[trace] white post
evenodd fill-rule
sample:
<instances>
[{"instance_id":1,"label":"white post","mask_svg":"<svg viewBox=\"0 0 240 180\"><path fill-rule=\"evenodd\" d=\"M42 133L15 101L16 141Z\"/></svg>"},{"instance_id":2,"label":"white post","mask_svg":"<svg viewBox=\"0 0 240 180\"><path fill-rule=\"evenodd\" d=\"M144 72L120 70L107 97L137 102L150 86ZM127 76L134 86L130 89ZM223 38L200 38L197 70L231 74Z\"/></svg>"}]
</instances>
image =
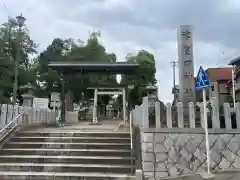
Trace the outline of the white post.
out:
<instances>
[{"instance_id":1,"label":"white post","mask_svg":"<svg viewBox=\"0 0 240 180\"><path fill-rule=\"evenodd\" d=\"M142 108L142 120L143 128L149 128L149 115L148 108L149 104L148 97L143 97Z\"/></svg>"},{"instance_id":2,"label":"white post","mask_svg":"<svg viewBox=\"0 0 240 180\"><path fill-rule=\"evenodd\" d=\"M236 121L237 125L237 128L240 129L240 103L236 103L236 119L237 123Z\"/></svg>"},{"instance_id":3,"label":"white post","mask_svg":"<svg viewBox=\"0 0 240 180\"><path fill-rule=\"evenodd\" d=\"M171 103L167 103L166 106L166 116L167 124L166 122L167 128L172 128L173 127L172 122L172 107Z\"/></svg>"},{"instance_id":4,"label":"white post","mask_svg":"<svg viewBox=\"0 0 240 180\"><path fill-rule=\"evenodd\" d=\"M217 102L217 98L216 97L212 97L211 101L212 107L212 127L215 128L220 128L220 121L219 110L219 106Z\"/></svg>"},{"instance_id":5,"label":"white post","mask_svg":"<svg viewBox=\"0 0 240 180\"><path fill-rule=\"evenodd\" d=\"M156 128L161 128L161 124L160 109L160 102L156 101L155 104L155 120Z\"/></svg>"},{"instance_id":6,"label":"white post","mask_svg":"<svg viewBox=\"0 0 240 180\"><path fill-rule=\"evenodd\" d=\"M124 125L126 122L126 91L124 87L122 90L123 106L123 115Z\"/></svg>"},{"instance_id":7,"label":"white post","mask_svg":"<svg viewBox=\"0 0 240 180\"><path fill-rule=\"evenodd\" d=\"M182 102L178 102L177 104L177 108L178 120L177 119L178 123L178 127L180 128L184 128L184 124L183 113L183 103Z\"/></svg>"},{"instance_id":8,"label":"white post","mask_svg":"<svg viewBox=\"0 0 240 180\"><path fill-rule=\"evenodd\" d=\"M142 103L139 107L137 112L138 116L138 124L142 129L143 125L143 116L142 118L143 114L143 106Z\"/></svg>"},{"instance_id":9,"label":"white post","mask_svg":"<svg viewBox=\"0 0 240 180\"><path fill-rule=\"evenodd\" d=\"M98 89L95 89L94 92L94 97L93 112L93 122L92 120L93 124L97 124L98 123L97 116L97 101L98 93Z\"/></svg>"},{"instance_id":10,"label":"white post","mask_svg":"<svg viewBox=\"0 0 240 180\"><path fill-rule=\"evenodd\" d=\"M232 96L233 100L234 108L236 107L236 102L235 89L235 66L233 66L232 71Z\"/></svg>"},{"instance_id":11,"label":"white post","mask_svg":"<svg viewBox=\"0 0 240 180\"><path fill-rule=\"evenodd\" d=\"M208 131L208 127L207 114L206 99L206 91L205 89L201 90L203 91L203 107L204 105L203 109L204 115L205 134L206 147L207 159L207 170L209 174L210 172L210 149L209 144Z\"/></svg>"},{"instance_id":12,"label":"white post","mask_svg":"<svg viewBox=\"0 0 240 180\"><path fill-rule=\"evenodd\" d=\"M230 104L228 103L224 103L223 105L224 109L224 111L225 125L226 129L232 129L232 123L231 119Z\"/></svg>"},{"instance_id":13,"label":"white post","mask_svg":"<svg viewBox=\"0 0 240 180\"><path fill-rule=\"evenodd\" d=\"M188 105L189 109L189 127L191 128L195 128L196 126L196 122L195 121L196 117L195 112L195 108L194 103L190 102Z\"/></svg>"},{"instance_id":14,"label":"white post","mask_svg":"<svg viewBox=\"0 0 240 180\"><path fill-rule=\"evenodd\" d=\"M202 103L199 104L200 110L200 118L201 124L201 128L204 128L205 124L204 117L204 104Z\"/></svg>"}]
</instances>

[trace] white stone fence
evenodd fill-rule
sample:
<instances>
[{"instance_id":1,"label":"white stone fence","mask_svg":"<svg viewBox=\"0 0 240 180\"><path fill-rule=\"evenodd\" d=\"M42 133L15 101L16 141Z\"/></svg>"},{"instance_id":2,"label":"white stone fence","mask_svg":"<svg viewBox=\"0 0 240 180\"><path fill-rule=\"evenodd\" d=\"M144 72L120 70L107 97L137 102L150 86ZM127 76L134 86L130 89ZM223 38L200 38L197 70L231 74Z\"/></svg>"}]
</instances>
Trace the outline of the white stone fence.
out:
<instances>
[{"instance_id":1,"label":"white stone fence","mask_svg":"<svg viewBox=\"0 0 240 180\"><path fill-rule=\"evenodd\" d=\"M38 109L30 107L21 106L4 104L0 104L0 130L4 127L10 122L19 114L23 114L24 115L18 118L20 118L20 122L24 124L25 125L31 125L50 124L55 124L56 118L59 113L60 115L60 112L58 113L55 111L48 109ZM66 112L66 122L69 123L74 123L78 122L78 113L76 112Z\"/></svg>"},{"instance_id":2,"label":"white stone fence","mask_svg":"<svg viewBox=\"0 0 240 180\"><path fill-rule=\"evenodd\" d=\"M196 124L199 124L200 128L204 128L203 104L204 103L196 103L200 112L198 114L194 103L189 103L187 109L183 107L183 103L178 102L175 109L175 111L170 102L165 105L165 112L164 117L161 113L160 102L155 102L155 128L171 128L175 127L182 128L196 128ZM216 129L220 128L220 124L224 123L226 129L231 129L235 126L240 129L240 103L236 103L236 107L232 108L229 103L223 103L223 112L221 117L220 114L220 108L217 104L215 98L212 98L209 102L207 112L208 112L210 121L207 122L211 122L212 128ZM149 114L150 116L148 97L144 97L143 102L140 106L136 106L131 112L132 120L133 120L133 124L144 128L149 128ZM184 111L187 112L188 117L186 118L184 115ZM232 117L233 114L235 117L235 121ZM222 123L222 118L224 120ZM175 121L174 119L175 116ZM197 121L198 118L198 123Z\"/></svg>"},{"instance_id":3,"label":"white stone fence","mask_svg":"<svg viewBox=\"0 0 240 180\"><path fill-rule=\"evenodd\" d=\"M57 114L56 111L53 111L49 109L37 109L30 107L26 107L14 105L2 104L0 106L0 130L4 127L15 118L18 114L22 114L23 112L23 116L19 118L22 119L19 121L26 125L30 125L47 124L51 124L55 123L56 118Z\"/></svg>"}]
</instances>

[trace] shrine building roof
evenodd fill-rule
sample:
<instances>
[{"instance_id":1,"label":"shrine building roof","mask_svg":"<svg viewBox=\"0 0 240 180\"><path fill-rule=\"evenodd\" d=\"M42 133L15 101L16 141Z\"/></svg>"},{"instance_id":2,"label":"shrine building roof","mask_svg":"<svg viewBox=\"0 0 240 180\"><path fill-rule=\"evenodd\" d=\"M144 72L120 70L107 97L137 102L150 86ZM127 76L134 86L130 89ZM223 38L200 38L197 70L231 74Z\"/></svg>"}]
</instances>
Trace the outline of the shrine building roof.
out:
<instances>
[{"instance_id":1,"label":"shrine building roof","mask_svg":"<svg viewBox=\"0 0 240 180\"><path fill-rule=\"evenodd\" d=\"M52 62L48 63L48 67L49 67L61 73L70 74L79 72L88 73L102 73L121 74L132 74L136 72L139 66L139 64L135 63L122 62L108 63L86 62L74 62L69 61L65 62Z\"/></svg>"},{"instance_id":2,"label":"shrine building roof","mask_svg":"<svg viewBox=\"0 0 240 180\"><path fill-rule=\"evenodd\" d=\"M239 67L240 65L240 56L238 57L237 57L230 61L228 65L237 66Z\"/></svg>"}]
</instances>

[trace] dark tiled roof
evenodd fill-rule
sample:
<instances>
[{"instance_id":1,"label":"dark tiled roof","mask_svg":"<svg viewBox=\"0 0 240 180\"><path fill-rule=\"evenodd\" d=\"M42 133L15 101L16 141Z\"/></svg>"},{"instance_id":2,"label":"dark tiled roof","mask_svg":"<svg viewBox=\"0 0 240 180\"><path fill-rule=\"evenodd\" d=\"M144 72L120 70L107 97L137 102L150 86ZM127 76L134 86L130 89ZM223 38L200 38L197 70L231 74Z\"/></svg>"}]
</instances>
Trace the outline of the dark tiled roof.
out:
<instances>
[{"instance_id":1,"label":"dark tiled roof","mask_svg":"<svg viewBox=\"0 0 240 180\"><path fill-rule=\"evenodd\" d=\"M230 65L240 66L240 57L237 57L235 58L229 62L229 66Z\"/></svg>"}]
</instances>

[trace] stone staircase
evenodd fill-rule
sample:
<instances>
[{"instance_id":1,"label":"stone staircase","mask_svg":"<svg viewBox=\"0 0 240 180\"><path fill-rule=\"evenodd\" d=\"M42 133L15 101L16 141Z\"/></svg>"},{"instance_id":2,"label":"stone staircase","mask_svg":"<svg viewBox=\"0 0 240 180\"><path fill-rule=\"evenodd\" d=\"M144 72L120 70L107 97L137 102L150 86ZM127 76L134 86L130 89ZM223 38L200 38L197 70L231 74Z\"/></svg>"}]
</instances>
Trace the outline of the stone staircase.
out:
<instances>
[{"instance_id":1,"label":"stone staircase","mask_svg":"<svg viewBox=\"0 0 240 180\"><path fill-rule=\"evenodd\" d=\"M54 129L50 130L43 129L30 131L21 131L16 133L3 147L0 151L0 179L3 180L17 179L40 180L51 180L55 179L60 180L130 180L136 179L133 172L135 172L134 159L131 155L130 135L129 132L101 132L91 131L87 132L74 130Z\"/></svg>"}]
</instances>

